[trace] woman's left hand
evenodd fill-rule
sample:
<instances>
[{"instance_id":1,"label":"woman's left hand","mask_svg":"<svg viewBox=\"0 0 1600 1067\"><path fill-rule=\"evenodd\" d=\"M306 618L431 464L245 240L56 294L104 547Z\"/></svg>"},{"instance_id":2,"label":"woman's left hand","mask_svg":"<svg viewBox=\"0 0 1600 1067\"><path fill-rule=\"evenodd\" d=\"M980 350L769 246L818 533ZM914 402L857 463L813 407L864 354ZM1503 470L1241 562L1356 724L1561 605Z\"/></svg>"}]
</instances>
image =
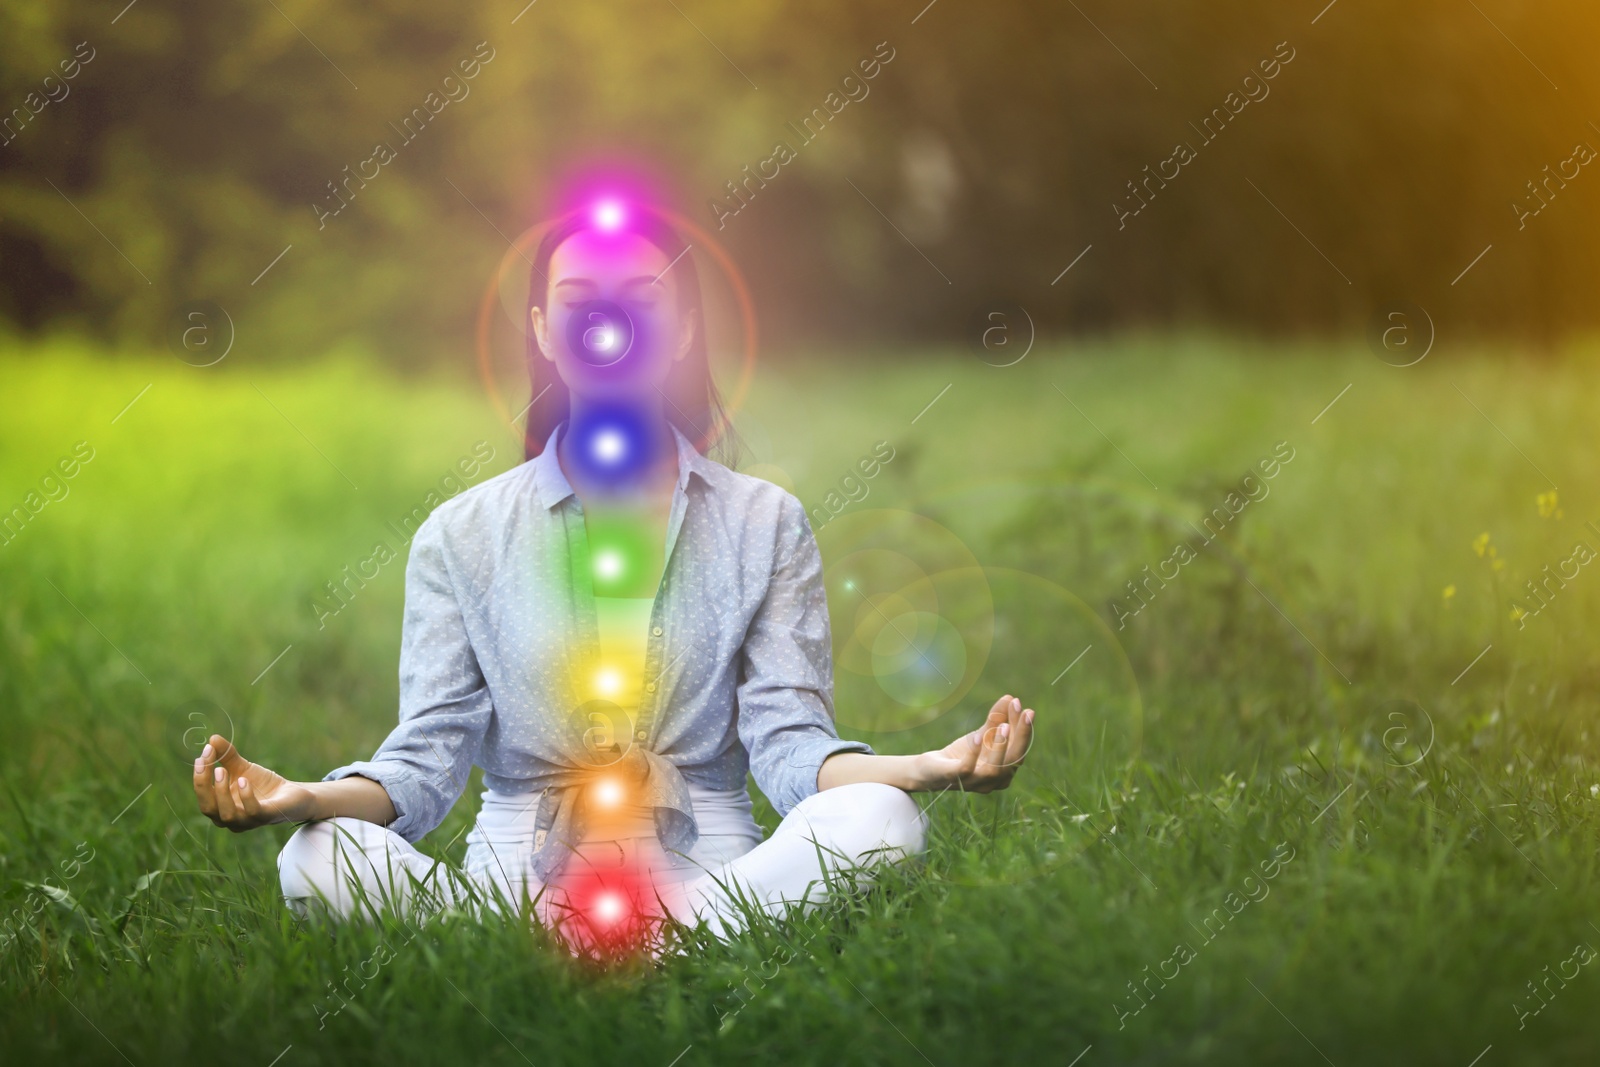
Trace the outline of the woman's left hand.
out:
<instances>
[{"instance_id":1,"label":"woman's left hand","mask_svg":"<svg viewBox=\"0 0 1600 1067\"><path fill-rule=\"evenodd\" d=\"M1008 788L1032 741L1034 710L1023 708L1019 699L1007 694L995 702L983 726L963 735L943 748L913 757L918 790L958 789L966 792L985 793Z\"/></svg>"}]
</instances>

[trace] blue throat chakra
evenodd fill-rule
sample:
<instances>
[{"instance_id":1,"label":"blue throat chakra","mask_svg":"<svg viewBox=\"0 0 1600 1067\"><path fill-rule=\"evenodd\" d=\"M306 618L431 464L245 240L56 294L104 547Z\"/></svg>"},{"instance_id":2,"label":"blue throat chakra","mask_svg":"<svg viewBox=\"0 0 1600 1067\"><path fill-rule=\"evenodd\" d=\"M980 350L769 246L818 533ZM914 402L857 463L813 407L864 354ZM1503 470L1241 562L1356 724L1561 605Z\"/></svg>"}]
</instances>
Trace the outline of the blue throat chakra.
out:
<instances>
[{"instance_id":1,"label":"blue throat chakra","mask_svg":"<svg viewBox=\"0 0 1600 1067\"><path fill-rule=\"evenodd\" d=\"M656 454L659 450L647 431L648 423L640 410L624 405L607 405L600 408L591 408L575 418L570 428L575 461L591 481L611 485L622 485L638 479L659 458Z\"/></svg>"}]
</instances>

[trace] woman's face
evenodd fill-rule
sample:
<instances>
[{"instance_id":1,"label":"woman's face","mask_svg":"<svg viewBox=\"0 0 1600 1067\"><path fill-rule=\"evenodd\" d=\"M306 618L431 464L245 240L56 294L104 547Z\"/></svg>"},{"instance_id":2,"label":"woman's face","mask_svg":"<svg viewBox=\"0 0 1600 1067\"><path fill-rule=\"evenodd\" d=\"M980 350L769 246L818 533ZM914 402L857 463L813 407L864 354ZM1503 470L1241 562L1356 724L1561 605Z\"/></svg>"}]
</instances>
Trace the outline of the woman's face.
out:
<instances>
[{"instance_id":1,"label":"woman's face","mask_svg":"<svg viewBox=\"0 0 1600 1067\"><path fill-rule=\"evenodd\" d=\"M565 239L552 254L547 275L546 308L531 308L532 325L541 354L555 365L558 374L575 397L654 400L674 363L688 355L697 325L695 312L680 313L678 287L667 255L639 234L582 230Z\"/></svg>"}]
</instances>

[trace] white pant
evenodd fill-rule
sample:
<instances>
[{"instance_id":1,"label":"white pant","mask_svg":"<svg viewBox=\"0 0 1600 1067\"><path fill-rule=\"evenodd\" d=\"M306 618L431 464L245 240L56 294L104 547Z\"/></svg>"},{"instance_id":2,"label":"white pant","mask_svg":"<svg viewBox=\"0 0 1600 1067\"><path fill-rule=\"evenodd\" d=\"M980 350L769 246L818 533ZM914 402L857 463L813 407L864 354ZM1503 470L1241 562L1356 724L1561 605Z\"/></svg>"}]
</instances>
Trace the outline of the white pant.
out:
<instances>
[{"instance_id":1,"label":"white pant","mask_svg":"<svg viewBox=\"0 0 1600 1067\"><path fill-rule=\"evenodd\" d=\"M795 903L810 911L827 899L827 880L839 876L856 887L871 883L871 866L921 854L928 821L914 800L899 788L877 783L857 783L818 792L797 805L764 842L745 790L720 791L689 787L701 837L688 856L666 854L653 835L584 841L556 885L542 887L529 870L537 795L510 796L485 792L483 810L470 833L465 871L431 859L389 829L356 819L340 818L306 823L289 839L278 858L282 892L289 906L303 916L316 901L338 918L376 913L388 904L403 914L440 907L520 905L529 898L542 922L560 931L574 913L583 913L592 925L595 901L611 895L600 907L617 906L612 887L626 887L629 912L665 914L690 925L703 918L717 936L728 937L744 926L739 901L777 917Z\"/></svg>"}]
</instances>

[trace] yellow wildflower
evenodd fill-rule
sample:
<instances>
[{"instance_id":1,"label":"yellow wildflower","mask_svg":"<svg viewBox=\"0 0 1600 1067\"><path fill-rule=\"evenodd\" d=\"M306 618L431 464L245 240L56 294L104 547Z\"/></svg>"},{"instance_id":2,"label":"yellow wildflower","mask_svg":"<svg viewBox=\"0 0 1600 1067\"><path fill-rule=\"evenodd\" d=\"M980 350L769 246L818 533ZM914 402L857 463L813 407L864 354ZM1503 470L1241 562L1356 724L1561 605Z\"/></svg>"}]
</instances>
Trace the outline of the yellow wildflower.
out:
<instances>
[{"instance_id":1,"label":"yellow wildflower","mask_svg":"<svg viewBox=\"0 0 1600 1067\"><path fill-rule=\"evenodd\" d=\"M1536 498L1536 504L1539 516L1543 518L1561 518L1565 514L1559 506L1559 499L1556 489L1548 492L1538 494Z\"/></svg>"},{"instance_id":2,"label":"yellow wildflower","mask_svg":"<svg viewBox=\"0 0 1600 1067\"><path fill-rule=\"evenodd\" d=\"M1472 548L1477 556L1482 557L1491 549L1490 542L1490 534L1487 532L1483 532L1474 539L1472 543Z\"/></svg>"},{"instance_id":3,"label":"yellow wildflower","mask_svg":"<svg viewBox=\"0 0 1600 1067\"><path fill-rule=\"evenodd\" d=\"M1448 603L1455 595L1456 589L1455 584L1449 584L1442 589L1442 599Z\"/></svg>"}]
</instances>

